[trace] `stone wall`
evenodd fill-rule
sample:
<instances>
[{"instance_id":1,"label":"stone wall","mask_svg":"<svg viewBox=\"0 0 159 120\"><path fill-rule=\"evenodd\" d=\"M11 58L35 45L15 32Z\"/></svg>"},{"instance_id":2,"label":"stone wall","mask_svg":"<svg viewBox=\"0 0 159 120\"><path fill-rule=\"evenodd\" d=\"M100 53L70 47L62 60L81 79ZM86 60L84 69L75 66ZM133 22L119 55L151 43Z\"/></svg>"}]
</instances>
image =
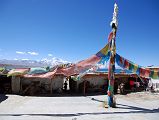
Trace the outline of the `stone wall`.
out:
<instances>
[{"instance_id":1,"label":"stone wall","mask_svg":"<svg viewBox=\"0 0 159 120\"><path fill-rule=\"evenodd\" d=\"M21 82L21 91L22 91L26 88L28 88L26 87L30 85L35 82L36 82L38 83L36 87L39 87L40 89L44 89L44 90L49 92L52 93L54 91L58 91L63 88L63 82L64 76L62 75L55 75L52 79L42 78L20 78Z\"/></svg>"},{"instance_id":2,"label":"stone wall","mask_svg":"<svg viewBox=\"0 0 159 120\"><path fill-rule=\"evenodd\" d=\"M20 92L21 84L20 77L14 77L13 75L11 82L12 93L17 94L21 93Z\"/></svg>"}]
</instances>

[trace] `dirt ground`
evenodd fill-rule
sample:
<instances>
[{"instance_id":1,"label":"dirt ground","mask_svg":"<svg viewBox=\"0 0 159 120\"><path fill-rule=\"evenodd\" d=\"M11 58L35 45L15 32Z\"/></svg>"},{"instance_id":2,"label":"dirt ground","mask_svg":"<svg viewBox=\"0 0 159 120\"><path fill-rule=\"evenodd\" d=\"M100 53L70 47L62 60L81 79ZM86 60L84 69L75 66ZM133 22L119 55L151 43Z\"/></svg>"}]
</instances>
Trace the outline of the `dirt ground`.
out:
<instances>
[{"instance_id":1,"label":"dirt ground","mask_svg":"<svg viewBox=\"0 0 159 120\"><path fill-rule=\"evenodd\" d=\"M107 97L106 95L102 95L80 96L67 96L45 97L40 97L12 95L0 95L0 120L55 120L97 120L95 119L102 120L108 119L111 120L128 120L126 119L132 120L136 119L143 120L157 120L159 117L159 93L140 92L138 93L133 93L125 95L116 95L117 108L104 108L103 105L105 101L106 103Z\"/></svg>"}]
</instances>

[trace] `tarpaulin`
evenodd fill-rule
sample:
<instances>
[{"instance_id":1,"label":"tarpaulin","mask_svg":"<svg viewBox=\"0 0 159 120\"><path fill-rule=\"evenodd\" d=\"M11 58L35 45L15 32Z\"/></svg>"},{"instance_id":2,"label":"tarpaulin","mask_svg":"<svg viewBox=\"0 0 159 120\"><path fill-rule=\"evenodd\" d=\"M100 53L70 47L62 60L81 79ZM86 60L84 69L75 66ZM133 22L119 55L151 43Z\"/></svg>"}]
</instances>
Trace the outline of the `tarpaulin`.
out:
<instances>
[{"instance_id":1,"label":"tarpaulin","mask_svg":"<svg viewBox=\"0 0 159 120\"><path fill-rule=\"evenodd\" d=\"M7 76L22 76L28 73L29 69L30 68L23 68L19 69L13 69L8 72Z\"/></svg>"},{"instance_id":2,"label":"tarpaulin","mask_svg":"<svg viewBox=\"0 0 159 120\"><path fill-rule=\"evenodd\" d=\"M0 75L7 75L9 71L5 68L0 68Z\"/></svg>"},{"instance_id":3,"label":"tarpaulin","mask_svg":"<svg viewBox=\"0 0 159 120\"><path fill-rule=\"evenodd\" d=\"M46 73L50 70L45 68L41 68L37 67L39 68L30 68L30 72L29 70L28 74L41 74Z\"/></svg>"},{"instance_id":4,"label":"tarpaulin","mask_svg":"<svg viewBox=\"0 0 159 120\"><path fill-rule=\"evenodd\" d=\"M42 74L27 74L22 77L29 78L46 78L50 79L53 78L57 70L57 67L55 70Z\"/></svg>"},{"instance_id":5,"label":"tarpaulin","mask_svg":"<svg viewBox=\"0 0 159 120\"><path fill-rule=\"evenodd\" d=\"M0 67L0 72L3 72L5 69L6 68Z\"/></svg>"}]
</instances>

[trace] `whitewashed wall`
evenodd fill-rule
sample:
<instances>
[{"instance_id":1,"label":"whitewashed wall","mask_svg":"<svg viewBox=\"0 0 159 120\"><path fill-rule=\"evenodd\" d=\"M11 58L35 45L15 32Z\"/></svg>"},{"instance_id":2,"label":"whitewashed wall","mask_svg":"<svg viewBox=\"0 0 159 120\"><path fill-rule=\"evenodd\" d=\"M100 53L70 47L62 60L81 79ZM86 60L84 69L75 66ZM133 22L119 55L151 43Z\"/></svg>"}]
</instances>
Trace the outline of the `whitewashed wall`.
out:
<instances>
[{"instance_id":1,"label":"whitewashed wall","mask_svg":"<svg viewBox=\"0 0 159 120\"><path fill-rule=\"evenodd\" d=\"M21 84L25 85L29 85L32 81L40 81L40 85L45 86L45 88L48 92L49 91L52 89L52 91L57 90L60 88L61 90L63 87L63 82L64 76L60 75L55 75L57 76L53 76L55 77L51 79L41 78L21 78Z\"/></svg>"}]
</instances>

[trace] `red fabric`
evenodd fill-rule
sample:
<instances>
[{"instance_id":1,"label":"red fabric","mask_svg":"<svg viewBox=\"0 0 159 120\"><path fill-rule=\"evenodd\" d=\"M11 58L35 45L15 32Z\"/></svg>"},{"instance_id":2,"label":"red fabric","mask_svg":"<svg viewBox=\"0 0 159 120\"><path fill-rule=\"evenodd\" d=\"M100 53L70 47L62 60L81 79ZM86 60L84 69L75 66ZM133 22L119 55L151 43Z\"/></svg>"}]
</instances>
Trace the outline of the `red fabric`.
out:
<instances>
[{"instance_id":1,"label":"red fabric","mask_svg":"<svg viewBox=\"0 0 159 120\"><path fill-rule=\"evenodd\" d=\"M150 73L150 71L151 70L147 69L145 71L145 77L149 77Z\"/></svg>"},{"instance_id":2,"label":"red fabric","mask_svg":"<svg viewBox=\"0 0 159 120\"><path fill-rule=\"evenodd\" d=\"M111 41L113 36L113 32L111 32L108 37L108 42L110 42Z\"/></svg>"},{"instance_id":3,"label":"red fabric","mask_svg":"<svg viewBox=\"0 0 159 120\"><path fill-rule=\"evenodd\" d=\"M111 96L111 92L109 91L107 91L107 95L110 96Z\"/></svg>"},{"instance_id":4,"label":"red fabric","mask_svg":"<svg viewBox=\"0 0 159 120\"><path fill-rule=\"evenodd\" d=\"M133 86L134 85L134 81L132 80L130 80L129 84L130 82L130 86Z\"/></svg>"},{"instance_id":5,"label":"red fabric","mask_svg":"<svg viewBox=\"0 0 159 120\"><path fill-rule=\"evenodd\" d=\"M124 58L120 57L120 64L123 65L123 59Z\"/></svg>"},{"instance_id":6,"label":"red fabric","mask_svg":"<svg viewBox=\"0 0 159 120\"><path fill-rule=\"evenodd\" d=\"M73 75L78 74L82 71L86 70L87 69L91 69L89 68L93 67L93 65L99 62L101 58L97 57L99 56L94 55L93 56L85 60L81 61L76 64L75 64L72 66L68 68L66 68L58 69L56 73L63 74L66 76L70 76Z\"/></svg>"},{"instance_id":7,"label":"red fabric","mask_svg":"<svg viewBox=\"0 0 159 120\"><path fill-rule=\"evenodd\" d=\"M126 59L124 63L125 68L129 69L129 63Z\"/></svg>"},{"instance_id":8,"label":"red fabric","mask_svg":"<svg viewBox=\"0 0 159 120\"><path fill-rule=\"evenodd\" d=\"M145 72L146 70L142 68L140 68L140 76L145 76Z\"/></svg>"}]
</instances>

